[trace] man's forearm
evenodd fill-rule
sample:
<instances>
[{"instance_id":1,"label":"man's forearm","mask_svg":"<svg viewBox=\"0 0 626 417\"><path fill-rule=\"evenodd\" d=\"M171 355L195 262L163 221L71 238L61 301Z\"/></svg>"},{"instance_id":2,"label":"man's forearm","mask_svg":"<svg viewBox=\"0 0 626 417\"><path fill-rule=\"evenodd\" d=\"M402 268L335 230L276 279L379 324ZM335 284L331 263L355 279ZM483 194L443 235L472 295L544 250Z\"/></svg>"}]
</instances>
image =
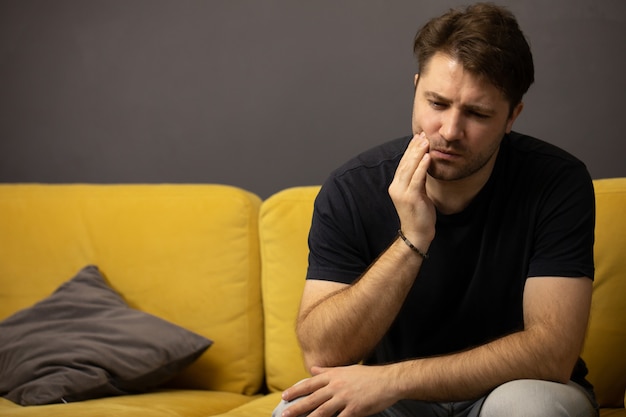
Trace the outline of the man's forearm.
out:
<instances>
[{"instance_id":1,"label":"man's forearm","mask_svg":"<svg viewBox=\"0 0 626 417\"><path fill-rule=\"evenodd\" d=\"M455 401L475 399L485 395L499 385L516 379L539 379L560 382L568 381L575 363L565 364L557 350L545 345L551 343L552 336L545 333L545 329L524 331L512 334L482 346L466 351L445 356L420 359L388 365L388 380L398 391L398 397L428 401Z\"/></svg>"},{"instance_id":2,"label":"man's forearm","mask_svg":"<svg viewBox=\"0 0 626 417\"><path fill-rule=\"evenodd\" d=\"M303 306L297 325L297 332L304 354L307 366L339 366L358 362L370 353L388 329L398 313L412 285L421 265L422 259L398 239L387 249L356 283L334 293L308 306Z\"/></svg>"},{"instance_id":3,"label":"man's forearm","mask_svg":"<svg viewBox=\"0 0 626 417\"><path fill-rule=\"evenodd\" d=\"M579 352L582 338L577 335L573 337L566 331L553 331L553 326L531 326L530 329L514 333L473 349L449 355L419 359L385 365L373 366L358 365L329 368L313 368L313 377L291 387L282 394L286 401L307 396L303 401L292 406L286 414L290 417L306 414L315 409L322 411L320 405L341 402L340 408L364 407L361 415L368 415L379 411L400 400L409 399L434 402L472 400L485 395L498 386L510 381L520 379L536 379L563 382L568 380L574 365L575 352ZM329 413L319 415L334 415L332 407ZM311 394L319 392L317 396Z\"/></svg>"},{"instance_id":4,"label":"man's forearm","mask_svg":"<svg viewBox=\"0 0 626 417\"><path fill-rule=\"evenodd\" d=\"M391 365L387 368L392 374L389 381L397 381L396 387L404 397L432 401L443 400L470 399L479 397L505 382L518 379L539 379L560 382L568 381L581 351L588 319L593 281L587 278L536 277L527 279L524 296L524 330L504 336L491 342L469 350L445 356L414 360Z\"/></svg>"}]
</instances>

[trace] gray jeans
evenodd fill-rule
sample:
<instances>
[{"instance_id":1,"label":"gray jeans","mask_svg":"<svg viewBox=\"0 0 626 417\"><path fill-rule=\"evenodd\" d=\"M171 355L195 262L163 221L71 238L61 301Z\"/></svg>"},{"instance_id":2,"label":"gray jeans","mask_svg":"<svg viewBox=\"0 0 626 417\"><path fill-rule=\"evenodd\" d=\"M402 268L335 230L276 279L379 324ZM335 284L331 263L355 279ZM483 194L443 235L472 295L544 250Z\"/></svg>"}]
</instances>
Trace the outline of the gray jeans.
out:
<instances>
[{"instance_id":1,"label":"gray jeans","mask_svg":"<svg viewBox=\"0 0 626 417\"><path fill-rule=\"evenodd\" d=\"M572 382L564 384L538 380L517 380L502 385L493 390L490 394L475 401L437 403L406 400L401 401L377 415L381 417L526 417L532 416L561 417L597 417L598 413L595 401L590 394L579 385ZM282 401L273 412L272 417L280 417L282 412L294 402Z\"/></svg>"}]
</instances>

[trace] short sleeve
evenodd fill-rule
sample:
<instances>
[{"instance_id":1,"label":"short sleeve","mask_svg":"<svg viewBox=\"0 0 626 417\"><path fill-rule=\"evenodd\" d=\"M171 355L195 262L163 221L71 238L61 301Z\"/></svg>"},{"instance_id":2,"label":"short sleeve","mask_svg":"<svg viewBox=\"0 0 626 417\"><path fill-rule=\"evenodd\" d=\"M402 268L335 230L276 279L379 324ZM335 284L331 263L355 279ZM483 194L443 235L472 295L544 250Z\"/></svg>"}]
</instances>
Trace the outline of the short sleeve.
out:
<instances>
[{"instance_id":1,"label":"short sleeve","mask_svg":"<svg viewBox=\"0 0 626 417\"><path fill-rule=\"evenodd\" d=\"M309 248L309 264L307 274L307 279L316 279L334 281L349 284L359 277L368 266L368 262L363 255L367 252L363 246L363 239L358 238L363 234L358 217L358 210L355 210L353 199L332 176L322 187L315 201L312 223L308 238Z\"/></svg>"},{"instance_id":2,"label":"short sleeve","mask_svg":"<svg viewBox=\"0 0 626 417\"><path fill-rule=\"evenodd\" d=\"M595 219L595 200L592 180L583 165L579 162L560 171L553 181L545 187L542 194L543 200L538 207L538 211L534 247L529 266L529 277L547 276L580 277L584 276L593 279L594 273L593 251Z\"/></svg>"}]
</instances>

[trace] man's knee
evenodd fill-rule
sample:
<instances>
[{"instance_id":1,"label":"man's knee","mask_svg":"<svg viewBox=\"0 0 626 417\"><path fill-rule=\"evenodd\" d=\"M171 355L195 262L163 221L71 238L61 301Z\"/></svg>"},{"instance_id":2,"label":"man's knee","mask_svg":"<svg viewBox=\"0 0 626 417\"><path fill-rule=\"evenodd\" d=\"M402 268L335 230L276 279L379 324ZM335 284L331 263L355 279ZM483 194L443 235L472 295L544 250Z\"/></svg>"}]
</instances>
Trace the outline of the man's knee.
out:
<instances>
[{"instance_id":1,"label":"man's knee","mask_svg":"<svg viewBox=\"0 0 626 417\"><path fill-rule=\"evenodd\" d=\"M282 414L288 407L292 405L296 402L306 397L301 397L289 402L282 400L281 401L274 410L272 414L272 417L281 417Z\"/></svg>"},{"instance_id":2,"label":"man's knee","mask_svg":"<svg viewBox=\"0 0 626 417\"><path fill-rule=\"evenodd\" d=\"M272 412L272 417L280 417L287 407L288 403L286 401L282 400L281 401Z\"/></svg>"},{"instance_id":3,"label":"man's knee","mask_svg":"<svg viewBox=\"0 0 626 417\"><path fill-rule=\"evenodd\" d=\"M594 405L583 389L573 384L561 384L553 382L537 380L517 380L505 384L493 390L486 398L481 409L479 417L517 416L521 417L534 416L590 417L598 416Z\"/></svg>"}]
</instances>

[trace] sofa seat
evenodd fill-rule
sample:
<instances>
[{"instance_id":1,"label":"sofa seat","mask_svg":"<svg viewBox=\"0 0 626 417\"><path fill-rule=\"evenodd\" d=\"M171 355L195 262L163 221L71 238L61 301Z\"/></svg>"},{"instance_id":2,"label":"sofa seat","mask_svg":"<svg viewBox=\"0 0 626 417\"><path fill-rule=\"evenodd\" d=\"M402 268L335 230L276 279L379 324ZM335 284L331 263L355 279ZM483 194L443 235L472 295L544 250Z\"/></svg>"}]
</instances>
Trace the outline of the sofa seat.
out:
<instances>
[{"instance_id":1,"label":"sofa seat","mask_svg":"<svg viewBox=\"0 0 626 417\"><path fill-rule=\"evenodd\" d=\"M103 398L63 404L46 405L23 407L3 398L0 398L0 416L5 417L25 417L32 416L61 417L75 416L86 417L125 417L138 416L161 417L175 417L179 416L192 417L205 417L223 413L241 406L254 400L257 396L250 396L237 393L202 390L159 390L151 393Z\"/></svg>"},{"instance_id":2,"label":"sofa seat","mask_svg":"<svg viewBox=\"0 0 626 417\"><path fill-rule=\"evenodd\" d=\"M262 397L251 401L216 417L271 417L273 409L281 402L281 393L277 392L270 393Z\"/></svg>"},{"instance_id":3,"label":"sofa seat","mask_svg":"<svg viewBox=\"0 0 626 417\"><path fill-rule=\"evenodd\" d=\"M626 417L626 410L623 408L601 408L600 411L600 417Z\"/></svg>"}]
</instances>

